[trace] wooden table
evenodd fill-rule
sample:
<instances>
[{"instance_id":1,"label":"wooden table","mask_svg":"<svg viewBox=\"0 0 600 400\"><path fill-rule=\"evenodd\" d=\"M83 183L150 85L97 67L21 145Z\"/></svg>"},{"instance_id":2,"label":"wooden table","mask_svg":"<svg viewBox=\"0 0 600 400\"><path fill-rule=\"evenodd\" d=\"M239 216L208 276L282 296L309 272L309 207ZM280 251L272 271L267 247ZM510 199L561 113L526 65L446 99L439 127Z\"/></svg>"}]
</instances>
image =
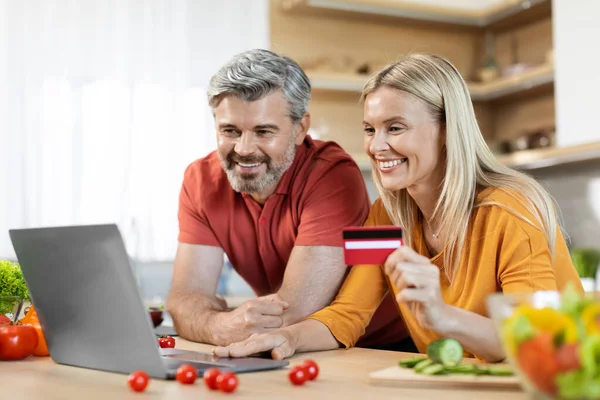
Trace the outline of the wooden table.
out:
<instances>
[{"instance_id":1,"label":"wooden table","mask_svg":"<svg viewBox=\"0 0 600 400\"><path fill-rule=\"evenodd\" d=\"M290 366L309 357L317 361L321 370L318 379L299 387L292 386L287 377L287 369L239 374L240 385L234 394L209 391L199 379L194 386L182 385L175 381L152 380L144 393L136 393L130 390L126 382L126 375L84 369L55 364L49 357L30 357L26 360L14 362L0 362L1 398L13 400L22 399L30 400L77 399L91 400L104 399L225 399L229 398L250 399L340 399L344 400L357 399L363 400L378 399L409 399L413 400L441 398L445 400L461 400L530 399L524 392L514 391L468 390L445 390L426 388L407 388L376 386L369 383L367 373L395 365L401 359L415 355L411 354L355 348L348 350L337 350L324 352L299 354L290 359ZM177 348L208 351L210 346L189 342L177 337Z\"/></svg>"}]
</instances>

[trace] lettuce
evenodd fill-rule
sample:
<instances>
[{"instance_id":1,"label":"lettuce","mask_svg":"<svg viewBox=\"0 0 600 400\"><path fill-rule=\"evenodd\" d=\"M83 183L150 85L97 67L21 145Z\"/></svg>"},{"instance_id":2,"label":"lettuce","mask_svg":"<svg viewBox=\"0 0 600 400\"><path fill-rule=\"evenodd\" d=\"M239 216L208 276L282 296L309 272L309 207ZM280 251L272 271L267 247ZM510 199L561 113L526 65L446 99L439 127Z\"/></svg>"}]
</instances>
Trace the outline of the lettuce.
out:
<instances>
[{"instance_id":1,"label":"lettuce","mask_svg":"<svg viewBox=\"0 0 600 400\"><path fill-rule=\"evenodd\" d=\"M24 300L30 300L28 289L19 264L11 262L7 260L0 260L0 314L12 312L12 304L6 301L1 301L1 298L7 296L17 296Z\"/></svg>"}]
</instances>

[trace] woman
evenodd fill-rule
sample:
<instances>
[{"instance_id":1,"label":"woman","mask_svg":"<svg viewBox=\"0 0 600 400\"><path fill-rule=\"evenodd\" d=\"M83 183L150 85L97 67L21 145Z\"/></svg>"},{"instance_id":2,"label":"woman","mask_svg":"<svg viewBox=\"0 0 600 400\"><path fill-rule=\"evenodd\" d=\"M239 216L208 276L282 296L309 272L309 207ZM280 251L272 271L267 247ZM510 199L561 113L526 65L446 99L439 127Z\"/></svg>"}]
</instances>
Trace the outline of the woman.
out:
<instances>
[{"instance_id":1,"label":"woman","mask_svg":"<svg viewBox=\"0 0 600 400\"><path fill-rule=\"evenodd\" d=\"M562 289L570 280L582 289L556 218L557 212L550 195L534 180L499 163L489 149L480 133L466 84L454 66L440 56L412 55L385 67L368 81L363 91L365 150L372 160L373 174L380 196L371 209L366 225L397 225L403 227L405 245L392 253L382 268L366 265L354 266L334 302L302 322L265 334L252 336L246 341L214 349L216 355L237 357L270 350L275 360L291 356L294 352L322 350L352 346L364 332L372 315L389 289L395 293L399 308L412 337L420 352L425 352L428 344L440 337L456 338L469 353L489 362L500 361L505 357L493 324L486 311L486 297L493 292L519 292Z\"/></svg>"}]
</instances>

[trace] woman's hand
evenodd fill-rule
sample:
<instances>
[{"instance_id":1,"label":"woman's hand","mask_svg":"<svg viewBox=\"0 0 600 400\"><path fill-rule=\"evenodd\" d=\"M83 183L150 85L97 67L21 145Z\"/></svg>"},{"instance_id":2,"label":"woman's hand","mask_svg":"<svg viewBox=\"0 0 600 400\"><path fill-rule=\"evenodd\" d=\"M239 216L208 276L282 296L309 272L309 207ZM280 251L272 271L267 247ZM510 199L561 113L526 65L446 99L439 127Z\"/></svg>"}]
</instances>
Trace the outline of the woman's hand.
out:
<instances>
[{"instance_id":1,"label":"woman's hand","mask_svg":"<svg viewBox=\"0 0 600 400\"><path fill-rule=\"evenodd\" d=\"M440 286L440 269L431 263L429 259L417 253L409 247L403 246L396 250L388 257L384 266L385 272L390 278L391 282L398 288L399 292L396 298L397 301L406 304L423 328L439 332L444 331L443 326L449 322L446 317L448 307L442 298Z\"/></svg>"},{"instance_id":2,"label":"woman's hand","mask_svg":"<svg viewBox=\"0 0 600 400\"><path fill-rule=\"evenodd\" d=\"M214 347L213 354L220 357L243 357L250 356L267 351L271 351L271 357L275 360L281 360L291 356L296 352L296 347L291 333L284 329L279 329L272 332L260 334L254 334L244 341L238 342L225 347Z\"/></svg>"}]
</instances>

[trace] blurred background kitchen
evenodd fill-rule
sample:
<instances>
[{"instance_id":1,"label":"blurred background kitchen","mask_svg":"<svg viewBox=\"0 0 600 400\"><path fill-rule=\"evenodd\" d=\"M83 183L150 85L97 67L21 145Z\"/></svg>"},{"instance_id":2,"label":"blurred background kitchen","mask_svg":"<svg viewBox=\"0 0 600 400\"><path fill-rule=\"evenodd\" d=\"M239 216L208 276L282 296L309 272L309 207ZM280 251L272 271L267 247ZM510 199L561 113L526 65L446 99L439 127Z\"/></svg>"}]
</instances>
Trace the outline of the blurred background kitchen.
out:
<instances>
[{"instance_id":1,"label":"blurred background kitchen","mask_svg":"<svg viewBox=\"0 0 600 400\"><path fill-rule=\"evenodd\" d=\"M160 304L168 292L178 233L177 218L178 196L185 166L215 149L214 128L205 93L209 78L232 55L251 48L269 48L295 59L309 74L313 87L311 136L337 142L356 158L374 201L376 193L370 177L370 164L362 149L362 111L357 97L369 74L406 52L427 52L441 54L453 62L468 81L482 133L504 164L526 171L542 181L560 205L573 252L583 276L594 276L599 258L594 253L600 246L600 128L595 118L600 114L600 54L598 50L600 2L591 0L115 0L0 0L0 189L0 258L15 259L7 232L8 228L118 222L138 275L144 300ZM230 268L225 269L219 292L232 298L252 296L252 292Z\"/></svg>"}]
</instances>

